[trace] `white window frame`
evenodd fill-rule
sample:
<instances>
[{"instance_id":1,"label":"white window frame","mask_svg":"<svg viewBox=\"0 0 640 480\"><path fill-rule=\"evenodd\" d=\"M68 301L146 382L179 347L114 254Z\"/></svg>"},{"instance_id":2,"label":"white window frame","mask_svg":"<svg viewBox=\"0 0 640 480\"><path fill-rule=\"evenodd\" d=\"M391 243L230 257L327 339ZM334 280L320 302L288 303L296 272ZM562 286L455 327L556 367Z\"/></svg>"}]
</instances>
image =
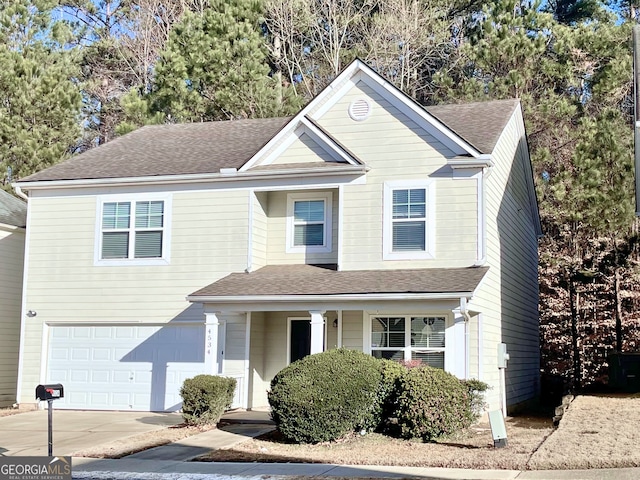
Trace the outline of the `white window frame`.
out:
<instances>
[{"instance_id":1,"label":"white window frame","mask_svg":"<svg viewBox=\"0 0 640 480\"><path fill-rule=\"evenodd\" d=\"M286 235L286 253L328 253L332 251L332 223L333 219L332 212L332 192L309 192L307 193L291 193L287 195L287 212ZM323 201L325 206L324 213L324 221L323 244L315 246L294 246L294 205L296 201L317 201L319 200Z\"/></svg>"},{"instance_id":2,"label":"white window frame","mask_svg":"<svg viewBox=\"0 0 640 480\"><path fill-rule=\"evenodd\" d=\"M365 352L373 356L373 350L386 351L403 351L405 361L410 361L412 356L411 354L413 350L420 351L444 352L444 370L449 372L452 368L451 363L451 356L453 353L453 345L455 342L452 328L453 324L453 320L451 315L447 313L414 313L413 314L383 313L369 314L366 326L366 335ZM439 317L445 319L445 347L435 347L431 348L411 346L411 318L417 317ZM372 323L374 318L386 318L390 317L405 318L404 347L374 347L372 344Z\"/></svg>"},{"instance_id":3,"label":"white window frame","mask_svg":"<svg viewBox=\"0 0 640 480\"><path fill-rule=\"evenodd\" d=\"M390 181L384 183L383 243L383 260L412 260L431 259L435 258L435 179L427 179L425 180L410 180ZM409 189L424 189L426 205L425 212L425 250L407 251L393 251L393 192L396 190L407 190Z\"/></svg>"},{"instance_id":4,"label":"white window frame","mask_svg":"<svg viewBox=\"0 0 640 480\"><path fill-rule=\"evenodd\" d=\"M120 195L105 195L97 197L96 208L94 257L94 265L99 266L142 266L165 265L170 264L171 240L171 226L172 196L167 194L124 194ZM162 254L159 258L134 258L133 254L135 246L135 203L146 201L163 201ZM104 204L115 202L129 202L131 206L131 223L128 230L130 236L128 258L108 259L102 259L102 252L103 232L102 225Z\"/></svg>"}]
</instances>

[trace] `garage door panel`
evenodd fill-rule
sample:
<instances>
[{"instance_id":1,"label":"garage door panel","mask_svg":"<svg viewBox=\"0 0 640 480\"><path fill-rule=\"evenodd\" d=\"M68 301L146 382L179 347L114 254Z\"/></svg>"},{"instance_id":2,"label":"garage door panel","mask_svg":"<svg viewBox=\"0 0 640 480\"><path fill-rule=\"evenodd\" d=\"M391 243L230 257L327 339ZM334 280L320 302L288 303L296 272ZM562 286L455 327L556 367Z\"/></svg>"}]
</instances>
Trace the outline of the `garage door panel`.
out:
<instances>
[{"instance_id":1,"label":"garage door panel","mask_svg":"<svg viewBox=\"0 0 640 480\"><path fill-rule=\"evenodd\" d=\"M204 326L169 326L163 327L135 326L50 327L47 383L63 383L66 397L56 402L56 408L99 409L119 409L149 411L175 410L180 408L179 390L184 380L204 372Z\"/></svg>"}]
</instances>

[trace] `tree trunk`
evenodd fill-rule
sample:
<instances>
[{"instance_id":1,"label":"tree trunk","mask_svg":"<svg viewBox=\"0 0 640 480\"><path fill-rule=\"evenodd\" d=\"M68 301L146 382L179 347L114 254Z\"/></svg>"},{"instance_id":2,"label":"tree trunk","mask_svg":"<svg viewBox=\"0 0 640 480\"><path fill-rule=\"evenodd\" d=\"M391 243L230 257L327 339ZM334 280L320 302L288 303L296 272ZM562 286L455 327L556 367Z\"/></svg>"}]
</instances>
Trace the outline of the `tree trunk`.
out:
<instances>
[{"instance_id":1,"label":"tree trunk","mask_svg":"<svg viewBox=\"0 0 640 480\"><path fill-rule=\"evenodd\" d=\"M571 332L573 356L573 381L574 389L580 389L581 385L581 366L579 346L578 320L579 312L579 294L575 287L574 280L571 276L569 280L569 296L571 315Z\"/></svg>"},{"instance_id":2,"label":"tree trunk","mask_svg":"<svg viewBox=\"0 0 640 480\"><path fill-rule=\"evenodd\" d=\"M614 285L615 307L615 321L616 343L616 351L621 354L622 350L622 312L620 292L620 269L616 267L614 275Z\"/></svg>"}]
</instances>

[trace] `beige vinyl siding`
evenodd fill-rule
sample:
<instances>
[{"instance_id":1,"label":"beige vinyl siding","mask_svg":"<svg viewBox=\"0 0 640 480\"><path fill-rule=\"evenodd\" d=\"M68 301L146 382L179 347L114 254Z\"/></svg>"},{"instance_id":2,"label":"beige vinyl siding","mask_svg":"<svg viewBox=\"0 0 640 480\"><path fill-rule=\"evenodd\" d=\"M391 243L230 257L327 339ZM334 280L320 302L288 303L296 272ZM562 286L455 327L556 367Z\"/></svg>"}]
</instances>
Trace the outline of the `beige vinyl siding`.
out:
<instances>
[{"instance_id":1,"label":"beige vinyl siding","mask_svg":"<svg viewBox=\"0 0 640 480\"><path fill-rule=\"evenodd\" d=\"M0 271L0 328L2 332L0 336L0 407L11 406L16 400L16 392L20 336L22 287L25 239L25 232L24 228L4 227L0 224L0 260L2 264Z\"/></svg>"},{"instance_id":2,"label":"beige vinyl siding","mask_svg":"<svg viewBox=\"0 0 640 480\"><path fill-rule=\"evenodd\" d=\"M507 404L513 405L532 398L538 391L539 359L538 283L537 271L538 263L536 233L527 191L526 176L530 175L523 126L517 111L501 136L494 152L494 166L490 176L486 179L487 262L491 267L474 302L483 311L484 379L494 387L488 394L494 407L499 403L497 356L497 343L506 342L510 357L506 374Z\"/></svg>"},{"instance_id":3,"label":"beige vinyl siding","mask_svg":"<svg viewBox=\"0 0 640 480\"><path fill-rule=\"evenodd\" d=\"M460 267L472 265L477 260L477 188L475 179L453 179L453 172L446 164L446 159L454 156L452 151L367 86L360 82L319 119L319 123L339 141L345 145L370 168L365 185L345 185L344 190L343 248L341 266L344 270L446 267ZM383 199L385 182L401 180L425 180L433 177L436 195L435 244L435 259L383 261ZM371 115L366 121L356 122L349 117L348 109L351 102L360 98L367 98L373 107Z\"/></svg>"},{"instance_id":4,"label":"beige vinyl siding","mask_svg":"<svg viewBox=\"0 0 640 480\"><path fill-rule=\"evenodd\" d=\"M299 191L293 190L291 191L268 192L268 237L267 250L268 264L272 265L293 264L333 264L337 263L338 256L337 252L338 236L338 190L330 190L332 194L332 251L325 253L287 253L287 203L289 194L301 193L310 194L315 193L322 194L328 190L312 190Z\"/></svg>"},{"instance_id":5,"label":"beige vinyl siding","mask_svg":"<svg viewBox=\"0 0 640 480\"><path fill-rule=\"evenodd\" d=\"M344 348L355 350L363 351L363 311L343 311L342 324L342 344Z\"/></svg>"},{"instance_id":6,"label":"beige vinyl siding","mask_svg":"<svg viewBox=\"0 0 640 480\"><path fill-rule=\"evenodd\" d=\"M171 233L171 257L169 265L147 266L94 266L97 198L92 196L60 196L47 198L35 197L30 200L31 223L27 298L26 307L38 312L38 316L28 322L26 328L21 402L32 402L32 385L38 385L43 344L41 326L43 322L126 323L163 323L173 321L203 322L202 307L186 302L186 296L231 272L243 271L247 265L248 211L248 190L173 193L172 198Z\"/></svg>"},{"instance_id":7,"label":"beige vinyl siding","mask_svg":"<svg viewBox=\"0 0 640 480\"><path fill-rule=\"evenodd\" d=\"M272 165L298 163L329 162L336 161L333 157L327 153L327 151L321 147L307 134L303 133L300 137L293 142L288 148L273 161Z\"/></svg>"},{"instance_id":8,"label":"beige vinyl siding","mask_svg":"<svg viewBox=\"0 0 640 480\"><path fill-rule=\"evenodd\" d=\"M253 212L252 237L252 252L251 269L256 270L266 265L267 261L268 229L267 206L268 192L255 192L253 202Z\"/></svg>"},{"instance_id":9,"label":"beige vinyl siding","mask_svg":"<svg viewBox=\"0 0 640 480\"><path fill-rule=\"evenodd\" d=\"M325 350L329 350L334 349L338 347L338 328L334 327L333 323L335 318L337 320L337 312L332 311L328 311L326 314L326 333Z\"/></svg>"},{"instance_id":10,"label":"beige vinyl siding","mask_svg":"<svg viewBox=\"0 0 640 480\"><path fill-rule=\"evenodd\" d=\"M267 406L268 402L266 393L269 387L269 383L265 371L265 314L262 312L254 312L251 315L250 352L249 399L249 408L254 408Z\"/></svg>"}]
</instances>

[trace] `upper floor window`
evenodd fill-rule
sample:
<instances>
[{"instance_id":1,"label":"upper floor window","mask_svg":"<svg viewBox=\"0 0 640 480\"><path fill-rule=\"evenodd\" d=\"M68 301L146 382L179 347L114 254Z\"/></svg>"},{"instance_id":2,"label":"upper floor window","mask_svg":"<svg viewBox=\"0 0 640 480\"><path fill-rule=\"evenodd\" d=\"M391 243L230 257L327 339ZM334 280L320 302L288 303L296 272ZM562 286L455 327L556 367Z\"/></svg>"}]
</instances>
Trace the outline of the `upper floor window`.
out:
<instances>
[{"instance_id":1,"label":"upper floor window","mask_svg":"<svg viewBox=\"0 0 640 480\"><path fill-rule=\"evenodd\" d=\"M331 252L331 225L332 195L329 191L320 193L309 193L289 194L287 205L287 252L294 253L299 252L312 253Z\"/></svg>"},{"instance_id":2,"label":"upper floor window","mask_svg":"<svg viewBox=\"0 0 640 480\"><path fill-rule=\"evenodd\" d=\"M387 260L418 259L434 258L435 230L434 226L435 216L435 193L432 179L426 181L401 181L385 183L384 200L384 252L383 259Z\"/></svg>"},{"instance_id":3,"label":"upper floor window","mask_svg":"<svg viewBox=\"0 0 640 480\"><path fill-rule=\"evenodd\" d=\"M169 245L168 224L170 198L153 198L141 197L136 199L119 196L103 197L99 203L99 226L96 264L117 265L121 261L123 265L140 264L166 264L168 260Z\"/></svg>"}]
</instances>

